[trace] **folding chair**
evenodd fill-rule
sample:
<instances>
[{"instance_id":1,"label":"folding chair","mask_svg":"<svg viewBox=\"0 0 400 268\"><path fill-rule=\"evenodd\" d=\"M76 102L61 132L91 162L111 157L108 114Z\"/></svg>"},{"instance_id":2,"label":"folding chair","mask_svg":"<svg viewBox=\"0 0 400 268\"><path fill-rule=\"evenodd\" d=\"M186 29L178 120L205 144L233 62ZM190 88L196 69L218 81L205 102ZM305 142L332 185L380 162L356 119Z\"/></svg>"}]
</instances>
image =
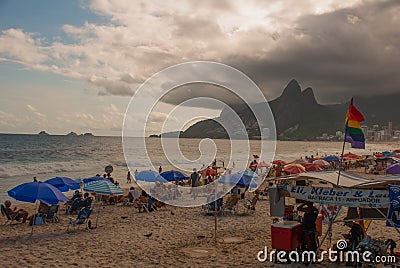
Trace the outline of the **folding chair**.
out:
<instances>
[{"instance_id":1,"label":"folding chair","mask_svg":"<svg viewBox=\"0 0 400 268\"><path fill-rule=\"evenodd\" d=\"M68 225L67 232L69 231L69 227L72 226L73 229L79 228L79 226L86 225L86 229L88 229L89 226L90 228L90 222L89 218L92 212L92 211L89 207L85 207L81 209L78 214L76 220L73 220L71 217Z\"/></svg>"},{"instance_id":2,"label":"folding chair","mask_svg":"<svg viewBox=\"0 0 400 268\"><path fill-rule=\"evenodd\" d=\"M222 211L223 215L226 211L230 211L231 213L235 213L237 209L238 202L240 199L240 195L233 195L229 196L226 202L222 207Z\"/></svg>"},{"instance_id":3,"label":"folding chair","mask_svg":"<svg viewBox=\"0 0 400 268\"><path fill-rule=\"evenodd\" d=\"M49 206L47 213L44 215L43 215L45 219L45 222L49 222L58 223L59 221L58 215L59 205L55 204L57 205L53 205Z\"/></svg>"}]
</instances>

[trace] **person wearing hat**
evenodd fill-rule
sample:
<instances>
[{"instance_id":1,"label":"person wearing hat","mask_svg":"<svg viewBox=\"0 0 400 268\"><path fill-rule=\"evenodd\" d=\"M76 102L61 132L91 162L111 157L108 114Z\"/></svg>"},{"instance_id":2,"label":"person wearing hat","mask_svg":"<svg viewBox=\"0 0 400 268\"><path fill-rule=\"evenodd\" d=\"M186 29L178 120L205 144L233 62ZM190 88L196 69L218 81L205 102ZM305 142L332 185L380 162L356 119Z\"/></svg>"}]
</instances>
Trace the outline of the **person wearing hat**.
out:
<instances>
[{"instance_id":1,"label":"person wearing hat","mask_svg":"<svg viewBox=\"0 0 400 268\"><path fill-rule=\"evenodd\" d=\"M301 205L297 208L297 210L304 213L302 225L303 225L303 238L304 236L303 244L302 246L304 250L312 251L316 251L318 247L317 248L316 237L316 222L319 212L313 205L313 202L307 201Z\"/></svg>"},{"instance_id":2,"label":"person wearing hat","mask_svg":"<svg viewBox=\"0 0 400 268\"><path fill-rule=\"evenodd\" d=\"M348 221L348 220L347 216L344 220L345 221L344 225L351 228L349 232L349 234L344 234L343 236L350 241L350 246L352 250L355 250L359 243L360 242L364 239L364 232L362 227L357 223L353 221Z\"/></svg>"}]
</instances>

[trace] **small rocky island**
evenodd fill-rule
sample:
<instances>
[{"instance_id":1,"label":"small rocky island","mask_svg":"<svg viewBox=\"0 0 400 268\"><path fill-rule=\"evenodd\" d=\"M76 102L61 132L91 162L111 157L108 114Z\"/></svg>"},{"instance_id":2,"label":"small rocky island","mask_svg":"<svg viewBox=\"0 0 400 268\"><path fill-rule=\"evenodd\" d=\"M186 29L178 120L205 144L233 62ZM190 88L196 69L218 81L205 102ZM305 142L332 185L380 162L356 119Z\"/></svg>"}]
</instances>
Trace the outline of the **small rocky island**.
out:
<instances>
[{"instance_id":1,"label":"small rocky island","mask_svg":"<svg viewBox=\"0 0 400 268\"><path fill-rule=\"evenodd\" d=\"M49 136L49 134L45 131L41 131L37 134L39 135L44 136Z\"/></svg>"}]
</instances>

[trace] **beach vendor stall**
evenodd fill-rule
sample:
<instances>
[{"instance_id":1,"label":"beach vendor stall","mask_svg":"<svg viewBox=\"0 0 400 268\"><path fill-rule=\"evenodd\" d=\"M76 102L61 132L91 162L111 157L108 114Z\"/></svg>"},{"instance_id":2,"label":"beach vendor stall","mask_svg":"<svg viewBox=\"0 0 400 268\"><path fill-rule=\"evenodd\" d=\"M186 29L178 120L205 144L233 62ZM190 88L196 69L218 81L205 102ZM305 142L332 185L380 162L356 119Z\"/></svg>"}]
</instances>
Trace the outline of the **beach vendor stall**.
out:
<instances>
[{"instance_id":1,"label":"beach vendor stall","mask_svg":"<svg viewBox=\"0 0 400 268\"><path fill-rule=\"evenodd\" d=\"M291 204L285 206L283 221L271 225L272 247L277 250L283 250L287 251L296 249L307 250L318 252L327 237L332 238L332 224L339 222L345 222L350 229L350 234L343 235L347 240L347 247L342 250L357 250L362 251L366 249L377 248L373 255L385 254L394 240L381 241L367 235L368 226L371 220L387 220L387 226L396 228L400 227L400 186L393 184L400 184L400 176L395 176L377 179L372 181L357 175L341 172L338 184L338 171L328 171L324 172L310 172L288 177L279 178L276 182L278 194L285 204L297 201L303 203L297 206L297 211L295 210L296 204ZM317 226L322 224L324 220L328 225L321 241L316 240L312 241L313 237L317 237ZM343 219L338 220L341 209L348 212ZM325 209L322 215L317 216L321 209ZM305 181L300 185L296 185L296 181ZM328 247L332 246L330 238ZM362 230L360 235L356 230ZM304 212L303 218L299 215ZM392 250L394 255L398 254Z\"/></svg>"}]
</instances>

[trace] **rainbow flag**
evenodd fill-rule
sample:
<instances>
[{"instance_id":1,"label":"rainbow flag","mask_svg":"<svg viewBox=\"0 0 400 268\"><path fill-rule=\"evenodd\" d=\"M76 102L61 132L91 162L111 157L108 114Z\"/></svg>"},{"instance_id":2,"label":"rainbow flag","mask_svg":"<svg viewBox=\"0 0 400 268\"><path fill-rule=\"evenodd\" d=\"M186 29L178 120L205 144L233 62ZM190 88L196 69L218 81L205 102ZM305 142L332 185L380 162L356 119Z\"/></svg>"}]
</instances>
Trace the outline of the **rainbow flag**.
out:
<instances>
[{"instance_id":1,"label":"rainbow flag","mask_svg":"<svg viewBox=\"0 0 400 268\"><path fill-rule=\"evenodd\" d=\"M351 144L352 148L366 149L365 148L365 139L364 134L359 123L364 121L365 119L364 117L353 104L353 100L352 98L346 115L345 143L346 142L352 143Z\"/></svg>"}]
</instances>

